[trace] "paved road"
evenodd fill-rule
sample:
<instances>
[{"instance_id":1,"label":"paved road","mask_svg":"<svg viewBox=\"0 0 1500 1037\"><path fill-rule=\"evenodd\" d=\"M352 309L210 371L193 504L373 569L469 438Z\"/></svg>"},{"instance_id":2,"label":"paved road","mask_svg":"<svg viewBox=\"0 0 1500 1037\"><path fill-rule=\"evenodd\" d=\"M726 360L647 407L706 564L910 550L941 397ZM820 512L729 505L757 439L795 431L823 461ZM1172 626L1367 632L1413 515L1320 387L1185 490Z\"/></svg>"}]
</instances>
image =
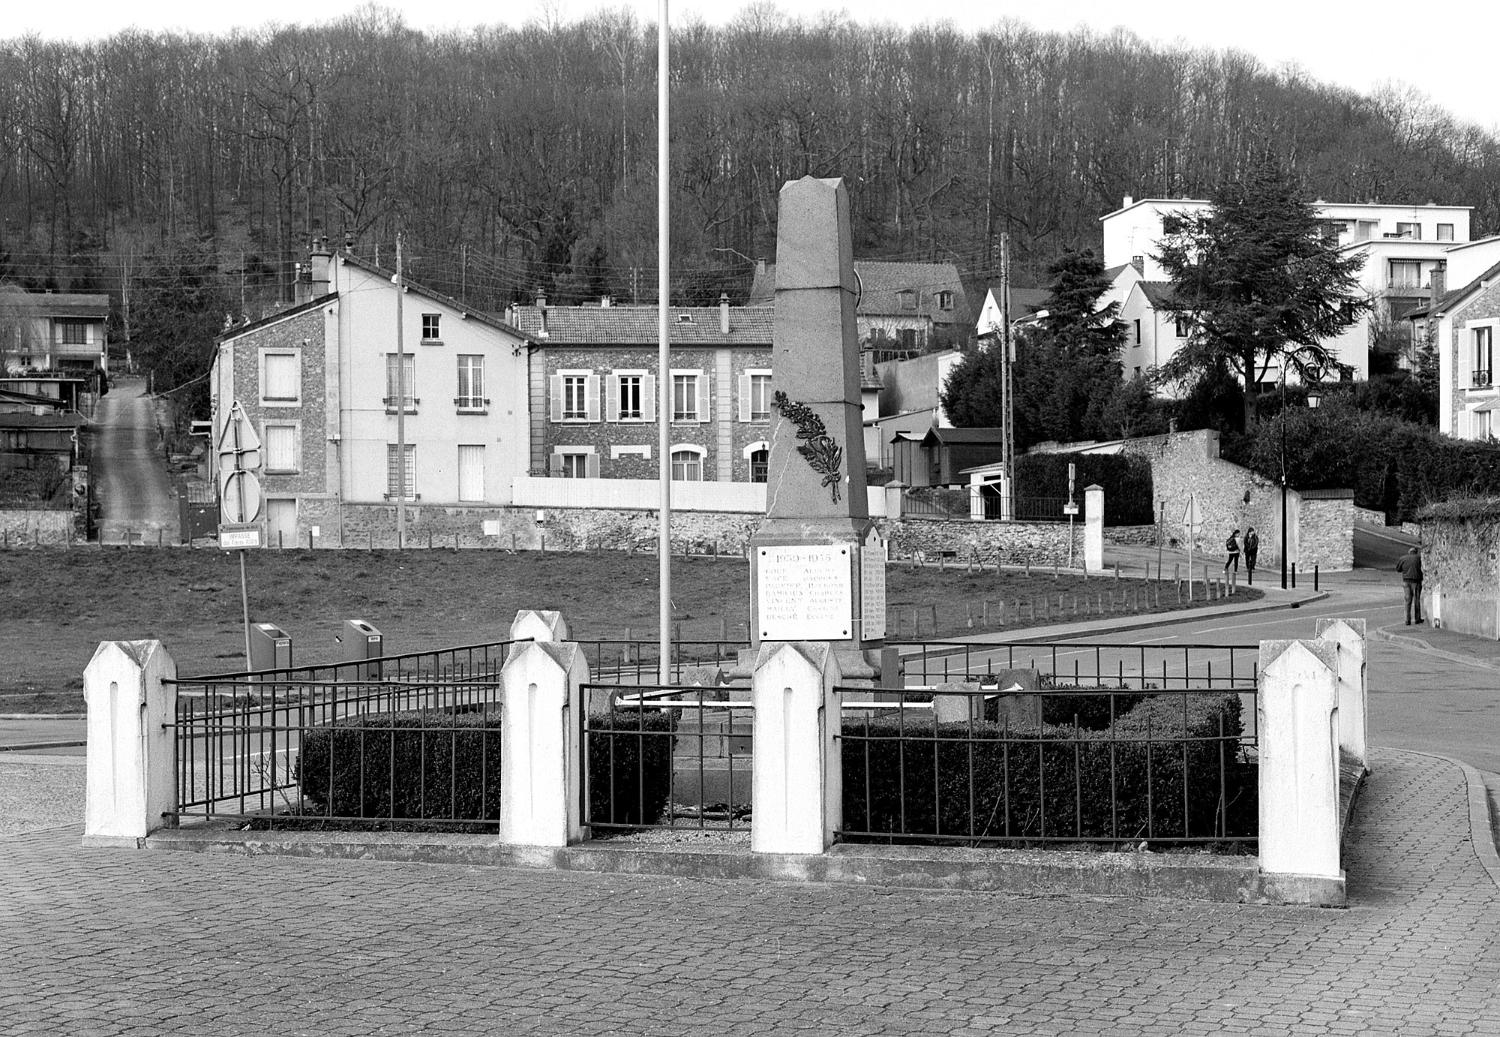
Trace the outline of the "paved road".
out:
<instances>
[{"instance_id":1,"label":"paved road","mask_svg":"<svg viewBox=\"0 0 1500 1037\"><path fill-rule=\"evenodd\" d=\"M1410 546L1417 543L1417 538L1408 535L1395 528L1377 528L1356 523L1354 527L1354 560L1357 567L1384 572L1392 571L1398 558L1407 552Z\"/></svg>"},{"instance_id":2,"label":"paved road","mask_svg":"<svg viewBox=\"0 0 1500 1037\"><path fill-rule=\"evenodd\" d=\"M122 543L129 532L154 544L159 535L167 544L176 543L180 526L176 501L172 495L160 445L152 399L144 394L144 381L138 378L121 378L101 400L95 418L96 427L93 464L101 510L100 534L102 543Z\"/></svg>"}]
</instances>

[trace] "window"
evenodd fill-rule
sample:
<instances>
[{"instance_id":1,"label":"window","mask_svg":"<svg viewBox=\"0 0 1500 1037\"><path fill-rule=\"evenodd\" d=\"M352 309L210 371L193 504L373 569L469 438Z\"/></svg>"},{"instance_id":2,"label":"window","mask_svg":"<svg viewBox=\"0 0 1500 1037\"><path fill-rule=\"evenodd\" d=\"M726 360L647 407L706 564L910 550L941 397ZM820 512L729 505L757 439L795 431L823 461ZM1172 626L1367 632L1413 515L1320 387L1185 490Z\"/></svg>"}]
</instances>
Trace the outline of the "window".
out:
<instances>
[{"instance_id":1,"label":"window","mask_svg":"<svg viewBox=\"0 0 1500 1037\"><path fill-rule=\"evenodd\" d=\"M386 395L383 401L388 413L394 413L398 404L398 400L404 402L404 410L408 413L414 413L418 400L414 395L415 373L415 356L411 354L386 354ZM400 363L400 376L398 379L398 363Z\"/></svg>"},{"instance_id":2,"label":"window","mask_svg":"<svg viewBox=\"0 0 1500 1037\"><path fill-rule=\"evenodd\" d=\"M699 406L700 376L696 373L674 373L672 375L672 421L701 421Z\"/></svg>"},{"instance_id":3,"label":"window","mask_svg":"<svg viewBox=\"0 0 1500 1037\"><path fill-rule=\"evenodd\" d=\"M87 345L87 336L88 322L81 320L58 320L61 343L65 345Z\"/></svg>"},{"instance_id":4,"label":"window","mask_svg":"<svg viewBox=\"0 0 1500 1037\"><path fill-rule=\"evenodd\" d=\"M1414 240L1421 240L1421 228L1420 223L1412 222L1396 222L1396 232L1397 236L1407 236Z\"/></svg>"},{"instance_id":5,"label":"window","mask_svg":"<svg viewBox=\"0 0 1500 1037\"><path fill-rule=\"evenodd\" d=\"M267 473L296 473L299 469L297 425L293 424L265 424L263 431L263 442L265 454L265 465Z\"/></svg>"},{"instance_id":6,"label":"window","mask_svg":"<svg viewBox=\"0 0 1500 1037\"><path fill-rule=\"evenodd\" d=\"M1389 287L1413 289L1421 287L1421 262L1414 260L1399 260L1391 259L1389 263Z\"/></svg>"},{"instance_id":7,"label":"window","mask_svg":"<svg viewBox=\"0 0 1500 1037\"><path fill-rule=\"evenodd\" d=\"M917 336L917 330L908 328L906 329L900 329L897 334L902 349L915 351L918 347Z\"/></svg>"},{"instance_id":8,"label":"window","mask_svg":"<svg viewBox=\"0 0 1500 1037\"><path fill-rule=\"evenodd\" d=\"M559 451L554 457L554 466L555 474L560 477L578 479L597 477L596 456L591 451L577 450Z\"/></svg>"},{"instance_id":9,"label":"window","mask_svg":"<svg viewBox=\"0 0 1500 1037\"><path fill-rule=\"evenodd\" d=\"M903 289L898 292L901 309L904 310L913 311L917 309L917 297L915 291L911 289Z\"/></svg>"},{"instance_id":10,"label":"window","mask_svg":"<svg viewBox=\"0 0 1500 1037\"><path fill-rule=\"evenodd\" d=\"M484 445L458 445L458 500L462 502L484 501Z\"/></svg>"},{"instance_id":11,"label":"window","mask_svg":"<svg viewBox=\"0 0 1500 1037\"><path fill-rule=\"evenodd\" d=\"M262 401L269 404L296 404L300 399L300 355L297 351L275 352L266 351L262 355Z\"/></svg>"},{"instance_id":12,"label":"window","mask_svg":"<svg viewBox=\"0 0 1500 1037\"><path fill-rule=\"evenodd\" d=\"M1436 227L1437 241L1454 241L1454 224L1448 223L1439 223Z\"/></svg>"},{"instance_id":13,"label":"window","mask_svg":"<svg viewBox=\"0 0 1500 1037\"><path fill-rule=\"evenodd\" d=\"M564 375L562 379L562 416L564 420L587 420L587 376L575 375Z\"/></svg>"},{"instance_id":14,"label":"window","mask_svg":"<svg viewBox=\"0 0 1500 1037\"><path fill-rule=\"evenodd\" d=\"M674 447L671 453L671 479L675 481L703 481L703 453L700 448L686 447Z\"/></svg>"},{"instance_id":15,"label":"window","mask_svg":"<svg viewBox=\"0 0 1500 1037\"><path fill-rule=\"evenodd\" d=\"M764 483L768 482L769 452L767 448L751 451L749 458L749 464L750 482L755 483Z\"/></svg>"},{"instance_id":16,"label":"window","mask_svg":"<svg viewBox=\"0 0 1500 1037\"><path fill-rule=\"evenodd\" d=\"M404 465L398 465L398 444L387 444L387 499L395 499L404 493L404 499L409 501L418 499L415 489L415 480L414 444L405 444Z\"/></svg>"},{"instance_id":17,"label":"window","mask_svg":"<svg viewBox=\"0 0 1500 1037\"><path fill-rule=\"evenodd\" d=\"M769 419L772 399L771 384L771 372L767 370L748 370L739 377L739 420L743 422L748 421L763 421Z\"/></svg>"},{"instance_id":18,"label":"window","mask_svg":"<svg viewBox=\"0 0 1500 1037\"><path fill-rule=\"evenodd\" d=\"M642 384L643 376L637 374L617 376L617 396L618 420L639 420L643 418Z\"/></svg>"},{"instance_id":19,"label":"window","mask_svg":"<svg viewBox=\"0 0 1500 1037\"><path fill-rule=\"evenodd\" d=\"M1133 378L1137 380L1141 378L1142 374L1142 370L1141 366L1135 366L1133 369Z\"/></svg>"},{"instance_id":20,"label":"window","mask_svg":"<svg viewBox=\"0 0 1500 1037\"><path fill-rule=\"evenodd\" d=\"M1174 321L1175 336L1180 339L1184 339L1190 336L1192 323L1191 318L1185 315L1180 314L1175 316Z\"/></svg>"},{"instance_id":21,"label":"window","mask_svg":"<svg viewBox=\"0 0 1500 1037\"><path fill-rule=\"evenodd\" d=\"M940 310L951 310L953 307L953 291L943 290L937 293L937 301Z\"/></svg>"},{"instance_id":22,"label":"window","mask_svg":"<svg viewBox=\"0 0 1500 1037\"><path fill-rule=\"evenodd\" d=\"M1472 356L1472 386L1478 388L1487 388L1494 385L1493 351L1493 326L1472 328L1473 351Z\"/></svg>"},{"instance_id":23,"label":"window","mask_svg":"<svg viewBox=\"0 0 1500 1037\"><path fill-rule=\"evenodd\" d=\"M461 410L481 411L486 407L488 402L484 397L484 357L480 355L459 355L457 359L457 396L454 401L457 408Z\"/></svg>"},{"instance_id":24,"label":"window","mask_svg":"<svg viewBox=\"0 0 1500 1037\"><path fill-rule=\"evenodd\" d=\"M1134 328L1134 345L1139 346L1142 344L1142 328L1140 319L1133 320Z\"/></svg>"},{"instance_id":25,"label":"window","mask_svg":"<svg viewBox=\"0 0 1500 1037\"><path fill-rule=\"evenodd\" d=\"M424 313L422 317L422 341L427 342L434 342L440 340L440 314Z\"/></svg>"},{"instance_id":26,"label":"window","mask_svg":"<svg viewBox=\"0 0 1500 1037\"><path fill-rule=\"evenodd\" d=\"M1164 214L1162 217L1162 230L1163 234L1168 236L1178 234L1182 232L1184 227L1183 219L1180 214Z\"/></svg>"}]
</instances>

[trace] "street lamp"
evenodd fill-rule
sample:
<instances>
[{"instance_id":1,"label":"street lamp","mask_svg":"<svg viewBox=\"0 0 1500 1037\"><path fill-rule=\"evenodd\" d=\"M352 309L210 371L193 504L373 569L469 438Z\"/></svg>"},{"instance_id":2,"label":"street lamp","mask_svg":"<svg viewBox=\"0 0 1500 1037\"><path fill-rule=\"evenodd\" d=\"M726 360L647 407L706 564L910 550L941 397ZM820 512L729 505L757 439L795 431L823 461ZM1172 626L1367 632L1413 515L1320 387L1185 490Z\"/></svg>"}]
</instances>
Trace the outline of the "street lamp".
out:
<instances>
[{"instance_id":1,"label":"street lamp","mask_svg":"<svg viewBox=\"0 0 1500 1037\"><path fill-rule=\"evenodd\" d=\"M1281 541L1280 562L1281 588L1286 591L1288 584L1287 573L1288 535L1286 436L1285 363L1283 359L1280 375L1281 412L1279 416L1280 424L1281 523ZM1322 372L1315 369L1308 372L1313 380L1306 396L1307 406L1311 409L1317 409L1321 401L1321 393L1317 386Z\"/></svg>"}]
</instances>

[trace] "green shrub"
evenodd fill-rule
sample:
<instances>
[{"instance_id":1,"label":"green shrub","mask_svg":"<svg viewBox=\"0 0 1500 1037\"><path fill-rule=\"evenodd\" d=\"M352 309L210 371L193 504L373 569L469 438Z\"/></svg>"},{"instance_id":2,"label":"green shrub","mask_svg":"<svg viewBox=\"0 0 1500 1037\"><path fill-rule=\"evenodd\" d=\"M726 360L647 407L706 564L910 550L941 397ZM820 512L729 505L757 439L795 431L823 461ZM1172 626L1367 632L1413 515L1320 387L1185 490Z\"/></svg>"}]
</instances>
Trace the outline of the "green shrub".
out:
<instances>
[{"instance_id":1,"label":"green shrub","mask_svg":"<svg viewBox=\"0 0 1500 1037\"><path fill-rule=\"evenodd\" d=\"M1019 843L1045 837L1099 842L1221 837L1230 840L1252 836L1257 829L1254 769L1242 764L1232 746L1223 749L1225 822L1220 828L1220 743L1194 740L1241 734L1239 698L1233 695L1188 695L1185 717L1182 696L1169 694L1145 699L1108 730L1080 731L1050 724L1037 731L1006 731L995 723L907 727L905 740L896 721L845 721L842 743L844 828L916 842L927 836L1005 838Z\"/></svg>"},{"instance_id":2,"label":"green shrub","mask_svg":"<svg viewBox=\"0 0 1500 1037\"><path fill-rule=\"evenodd\" d=\"M1099 484L1105 492L1105 525L1147 525L1156 521L1150 460L1142 457L1121 455L1032 453L1017 457L1017 498L1068 498L1067 472L1070 462L1076 466L1075 499L1082 501L1084 488L1092 484Z\"/></svg>"},{"instance_id":3,"label":"green shrub","mask_svg":"<svg viewBox=\"0 0 1500 1037\"><path fill-rule=\"evenodd\" d=\"M297 765L297 778L304 796L323 815L335 817L499 821L501 741L499 709L488 712L411 711L350 717L305 732Z\"/></svg>"},{"instance_id":4,"label":"green shrub","mask_svg":"<svg viewBox=\"0 0 1500 1037\"><path fill-rule=\"evenodd\" d=\"M592 715L589 719L589 754L588 765L590 821L597 824L638 825L655 823L660 816L670 793L673 745L677 711L635 710Z\"/></svg>"},{"instance_id":5,"label":"green shrub","mask_svg":"<svg viewBox=\"0 0 1500 1037\"><path fill-rule=\"evenodd\" d=\"M501 714L497 708L487 712L414 711L352 717L306 731L295 772L304 797L320 815L344 818L499 822L500 813L501 765ZM629 825L654 822L664 808L670 788L674 715L658 711L591 715L589 749L590 808L592 820Z\"/></svg>"}]
</instances>

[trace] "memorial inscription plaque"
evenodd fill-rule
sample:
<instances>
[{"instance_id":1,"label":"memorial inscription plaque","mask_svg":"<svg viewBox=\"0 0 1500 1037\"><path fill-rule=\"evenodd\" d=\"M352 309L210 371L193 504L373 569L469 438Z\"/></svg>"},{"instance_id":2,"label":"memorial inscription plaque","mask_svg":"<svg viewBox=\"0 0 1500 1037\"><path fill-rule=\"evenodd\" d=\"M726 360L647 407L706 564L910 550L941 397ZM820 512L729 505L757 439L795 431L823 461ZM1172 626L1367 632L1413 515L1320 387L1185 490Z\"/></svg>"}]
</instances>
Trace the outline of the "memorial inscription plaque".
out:
<instances>
[{"instance_id":1,"label":"memorial inscription plaque","mask_svg":"<svg viewBox=\"0 0 1500 1037\"><path fill-rule=\"evenodd\" d=\"M849 545L797 545L793 546L763 546L756 549L758 564L757 624L760 638L766 640L843 640L851 637L853 577Z\"/></svg>"}]
</instances>

